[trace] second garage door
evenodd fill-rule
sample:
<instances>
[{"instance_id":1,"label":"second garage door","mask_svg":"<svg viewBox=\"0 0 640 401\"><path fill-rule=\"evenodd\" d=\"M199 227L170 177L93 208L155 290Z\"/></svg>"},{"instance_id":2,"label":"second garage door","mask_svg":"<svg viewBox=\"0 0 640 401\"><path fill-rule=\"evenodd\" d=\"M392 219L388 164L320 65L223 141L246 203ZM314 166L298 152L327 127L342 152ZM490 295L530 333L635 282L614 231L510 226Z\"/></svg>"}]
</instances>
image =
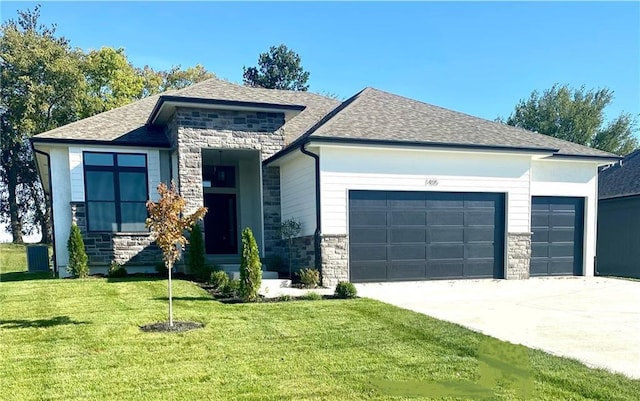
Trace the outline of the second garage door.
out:
<instances>
[{"instance_id":1,"label":"second garage door","mask_svg":"<svg viewBox=\"0 0 640 401\"><path fill-rule=\"evenodd\" d=\"M485 193L406 192L400 191L349 191L349 229L350 281L355 282L367 282L459 278L503 278L504 229L505 225L504 194Z\"/></svg>"}]
</instances>

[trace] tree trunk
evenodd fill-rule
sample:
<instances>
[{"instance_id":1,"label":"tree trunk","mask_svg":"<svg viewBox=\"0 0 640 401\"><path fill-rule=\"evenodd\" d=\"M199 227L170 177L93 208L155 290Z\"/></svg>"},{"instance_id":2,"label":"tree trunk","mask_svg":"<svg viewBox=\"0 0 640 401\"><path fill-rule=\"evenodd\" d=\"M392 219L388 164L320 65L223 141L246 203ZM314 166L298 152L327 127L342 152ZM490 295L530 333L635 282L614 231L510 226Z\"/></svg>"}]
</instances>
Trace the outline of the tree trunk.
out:
<instances>
[{"instance_id":1,"label":"tree trunk","mask_svg":"<svg viewBox=\"0 0 640 401\"><path fill-rule=\"evenodd\" d=\"M43 215L40 221L40 230L42 234L41 243L52 244L52 233L51 214L51 210L49 206L49 199L46 194L44 196Z\"/></svg>"},{"instance_id":2,"label":"tree trunk","mask_svg":"<svg viewBox=\"0 0 640 401\"><path fill-rule=\"evenodd\" d=\"M23 243L22 228L22 222L19 213L16 194L17 190L17 172L9 166L8 192L8 197L10 220L10 228L12 236L12 243L19 244Z\"/></svg>"},{"instance_id":3,"label":"tree trunk","mask_svg":"<svg viewBox=\"0 0 640 401\"><path fill-rule=\"evenodd\" d=\"M169 311L169 326L173 328L173 318L172 297L172 264L170 263L166 263L167 268L168 272L168 289Z\"/></svg>"}]
</instances>

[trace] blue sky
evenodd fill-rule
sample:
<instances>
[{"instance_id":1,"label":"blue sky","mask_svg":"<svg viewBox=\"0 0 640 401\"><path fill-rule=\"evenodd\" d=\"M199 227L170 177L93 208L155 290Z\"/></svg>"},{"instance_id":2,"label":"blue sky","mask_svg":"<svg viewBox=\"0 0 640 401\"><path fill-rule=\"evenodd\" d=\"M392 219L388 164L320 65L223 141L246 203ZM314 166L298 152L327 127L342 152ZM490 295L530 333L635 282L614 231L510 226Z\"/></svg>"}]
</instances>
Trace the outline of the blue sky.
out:
<instances>
[{"instance_id":1,"label":"blue sky","mask_svg":"<svg viewBox=\"0 0 640 401\"><path fill-rule=\"evenodd\" d=\"M615 98L607 113L610 117L624 111L640 116L640 4L636 2L605 3L583 2L556 3L552 2L519 3L497 2L410 2L402 3L380 2L277 2L42 2L41 22L57 24L58 33L68 38L72 45L86 50L103 46L123 47L133 65L166 69L179 64L185 67L200 63L220 77L235 82L242 81L242 67L256 65L258 54L282 42L300 54L304 68L310 72L310 91L334 93L345 99L364 87L370 86L488 119L508 115L519 100L528 97L533 89L544 90L557 82L590 88L607 87L615 91ZM15 17L17 9L33 8L35 2L1 2L2 21Z\"/></svg>"},{"instance_id":2,"label":"blue sky","mask_svg":"<svg viewBox=\"0 0 640 401\"><path fill-rule=\"evenodd\" d=\"M255 66L259 54L282 42L300 54L304 68L310 72L310 89L317 92L330 92L346 98L365 87L370 86L488 119L508 115L519 100L528 97L533 89L544 90L557 82L590 88L607 87L615 92L614 102L607 111L610 117L625 111L640 116L640 4L636 2L605 3L583 2L556 3L552 2L519 3L497 2L410 2L402 3L380 2L277 2L42 2L41 22L58 24L58 33L67 37L72 45L86 50L103 46L123 47L133 65L166 69L174 65L190 66L199 63L219 76L234 82L242 82L242 66ZM16 10L34 7L35 2L1 2L2 21L16 16Z\"/></svg>"}]
</instances>

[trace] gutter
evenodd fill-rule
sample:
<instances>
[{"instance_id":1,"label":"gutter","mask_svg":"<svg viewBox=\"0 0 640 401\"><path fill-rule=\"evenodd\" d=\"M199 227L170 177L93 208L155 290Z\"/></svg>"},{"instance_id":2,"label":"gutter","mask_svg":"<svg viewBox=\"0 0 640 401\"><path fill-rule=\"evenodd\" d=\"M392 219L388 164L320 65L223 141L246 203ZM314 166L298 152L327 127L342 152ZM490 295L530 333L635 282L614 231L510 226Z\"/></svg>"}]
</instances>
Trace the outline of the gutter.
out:
<instances>
[{"instance_id":1,"label":"gutter","mask_svg":"<svg viewBox=\"0 0 640 401\"><path fill-rule=\"evenodd\" d=\"M314 257L315 267L320 273L322 269L320 253L321 251L320 241L321 231L321 221L320 198L320 164L319 155L318 155L307 150L306 147L309 143L309 141L303 141L299 148L302 153L314 159L315 171L315 180L316 224L316 228L314 234Z\"/></svg>"},{"instance_id":2,"label":"gutter","mask_svg":"<svg viewBox=\"0 0 640 401\"><path fill-rule=\"evenodd\" d=\"M58 268L56 248L56 240L53 207L52 175L51 168L50 156L48 153L38 150L34 148L32 138L30 138L29 142L32 150L34 154L40 154L46 157L47 161L48 172L49 182L49 201L51 206L50 209L50 216L52 235L53 259L53 271L57 278L58 274ZM34 160L38 174L40 177L42 176L39 164L34 157ZM45 207L48 207L46 200L46 192L45 195ZM44 233L41 234L44 236Z\"/></svg>"}]
</instances>

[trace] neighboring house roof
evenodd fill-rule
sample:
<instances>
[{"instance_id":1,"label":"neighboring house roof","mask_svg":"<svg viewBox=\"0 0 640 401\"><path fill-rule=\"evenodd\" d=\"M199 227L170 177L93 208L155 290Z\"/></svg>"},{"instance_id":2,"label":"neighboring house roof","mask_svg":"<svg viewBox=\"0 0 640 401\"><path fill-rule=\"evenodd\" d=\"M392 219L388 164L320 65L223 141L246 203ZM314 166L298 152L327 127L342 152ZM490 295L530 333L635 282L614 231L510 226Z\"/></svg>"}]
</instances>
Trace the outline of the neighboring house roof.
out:
<instances>
[{"instance_id":1,"label":"neighboring house roof","mask_svg":"<svg viewBox=\"0 0 640 401\"><path fill-rule=\"evenodd\" d=\"M636 195L640 195L640 148L625 157L621 162L616 164L601 171L598 178L599 182L599 198L603 199Z\"/></svg>"},{"instance_id":2,"label":"neighboring house roof","mask_svg":"<svg viewBox=\"0 0 640 401\"><path fill-rule=\"evenodd\" d=\"M609 157L617 157L609 153L552 137L435 106L372 88L366 88L343 104L332 116L306 134L311 138L329 138L359 140L370 140L449 145L462 145L549 150L557 150L558 155Z\"/></svg>"},{"instance_id":3,"label":"neighboring house roof","mask_svg":"<svg viewBox=\"0 0 640 401\"><path fill-rule=\"evenodd\" d=\"M168 140L162 131L146 124L149 117L162 98L214 100L272 105L280 105L286 108L304 108L301 112L288 120L283 127L286 145L290 145L306 139L326 139L431 145L510 148L553 152L560 156L577 156L615 158L612 154L544 135L486 120L371 88L367 88L344 102L313 93L248 87L213 78L180 90L166 92L55 129L35 136L34 141L98 141L122 144L154 146L169 146Z\"/></svg>"}]
</instances>

